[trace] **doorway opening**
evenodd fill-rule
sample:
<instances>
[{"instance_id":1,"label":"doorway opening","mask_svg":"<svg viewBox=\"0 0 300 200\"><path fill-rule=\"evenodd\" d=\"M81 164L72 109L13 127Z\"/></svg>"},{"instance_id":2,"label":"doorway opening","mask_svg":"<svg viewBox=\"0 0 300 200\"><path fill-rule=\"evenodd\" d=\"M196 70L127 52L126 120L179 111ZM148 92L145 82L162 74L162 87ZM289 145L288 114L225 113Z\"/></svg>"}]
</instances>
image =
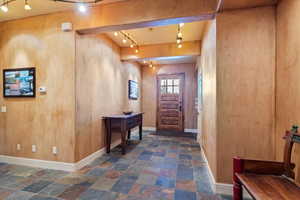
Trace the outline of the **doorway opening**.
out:
<instances>
[{"instance_id":1,"label":"doorway opening","mask_svg":"<svg viewBox=\"0 0 300 200\"><path fill-rule=\"evenodd\" d=\"M158 130L164 130L179 131L184 132L184 95L185 73L179 73L177 74L165 74L157 75L157 122L156 122Z\"/></svg>"}]
</instances>

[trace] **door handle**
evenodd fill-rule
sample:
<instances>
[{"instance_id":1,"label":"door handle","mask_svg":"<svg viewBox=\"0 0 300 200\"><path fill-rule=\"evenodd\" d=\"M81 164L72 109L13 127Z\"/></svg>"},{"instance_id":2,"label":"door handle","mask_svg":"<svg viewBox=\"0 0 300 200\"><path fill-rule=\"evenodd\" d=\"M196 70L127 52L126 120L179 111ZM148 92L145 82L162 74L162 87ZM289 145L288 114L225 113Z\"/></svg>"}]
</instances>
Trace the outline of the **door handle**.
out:
<instances>
[{"instance_id":1,"label":"door handle","mask_svg":"<svg viewBox=\"0 0 300 200\"><path fill-rule=\"evenodd\" d=\"M182 106L180 104L179 109L180 113L182 110Z\"/></svg>"}]
</instances>

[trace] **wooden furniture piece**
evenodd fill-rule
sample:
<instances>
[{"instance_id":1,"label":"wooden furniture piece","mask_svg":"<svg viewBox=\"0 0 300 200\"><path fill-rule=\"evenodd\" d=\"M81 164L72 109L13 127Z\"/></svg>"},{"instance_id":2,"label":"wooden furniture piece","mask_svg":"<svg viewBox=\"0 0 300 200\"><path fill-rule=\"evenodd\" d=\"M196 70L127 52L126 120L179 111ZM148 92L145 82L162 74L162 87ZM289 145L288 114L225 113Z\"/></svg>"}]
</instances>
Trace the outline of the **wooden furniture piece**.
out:
<instances>
[{"instance_id":1,"label":"wooden furniture piece","mask_svg":"<svg viewBox=\"0 0 300 200\"><path fill-rule=\"evenodd\" d=\"M104 121L105 121L106 131L107 149L107 153L110 153L111 139L112 132L119 132L121 133L122 149L122 154L126 154L126 142L127 144L126 136L128 132L128 139L130 139L131 131L131 129L137 126L139 126L139 139L142 140L142 135L143 117L143 113L133 113L135 114L127 115L115 115L107 116L103 117Z\"/></svg>"},{"instance_id":2,"label":"wooden furniture piece","mask_svg":"<svg viewBox=\"0 0 300 200\"><path fill-rule=\"evenodd\" d=\"M300 136L298 133L298 127L294 126L291 131L287 131L285 137L286 141L284 155L284 162L266 161L250 160L238 158L234 158L233 161L234 168L233 179L234 184L233 193L233 200L243 200L243 186L254 199L259 200L295 200L300 199L300 187L292 180L295 178L295 174L293 170L295 167L295 165L291 163L291 158L292 148L294 143L300 143Z\"/></svg>"}]
</instances>

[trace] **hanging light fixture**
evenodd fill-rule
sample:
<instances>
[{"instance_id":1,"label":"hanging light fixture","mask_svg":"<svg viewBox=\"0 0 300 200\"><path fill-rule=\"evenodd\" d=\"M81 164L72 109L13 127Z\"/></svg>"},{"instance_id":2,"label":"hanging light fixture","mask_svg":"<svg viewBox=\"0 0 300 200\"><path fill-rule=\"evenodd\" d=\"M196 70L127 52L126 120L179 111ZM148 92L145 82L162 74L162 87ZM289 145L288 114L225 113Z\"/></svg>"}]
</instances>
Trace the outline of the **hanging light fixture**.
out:
<instances>
[{"instance_id":1,"label":"hanging light fixture","mask_svg":"<svg viewBox=\"0 0 300 200\"><path fill-rule=\"evenodd\" d=\"M30 5L28 4L28 0L25 0L25 2L24 9L27 10L31 10L32 9Z\"/></svg>"}]
</instances>

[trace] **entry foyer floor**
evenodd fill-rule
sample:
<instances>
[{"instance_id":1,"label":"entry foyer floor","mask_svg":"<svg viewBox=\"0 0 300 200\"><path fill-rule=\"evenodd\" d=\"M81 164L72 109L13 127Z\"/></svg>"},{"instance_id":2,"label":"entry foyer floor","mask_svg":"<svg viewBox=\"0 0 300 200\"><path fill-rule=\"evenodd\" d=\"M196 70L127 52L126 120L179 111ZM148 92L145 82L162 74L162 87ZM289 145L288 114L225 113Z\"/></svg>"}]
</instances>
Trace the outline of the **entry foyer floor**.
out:
<instances>
[{"instance_id":1,"label":"entry foyer floor","mask_svg":"<svg viewBox=\"0 0 300 200\"><path fill-rule=\"evenodd\" d=\"M122 156L118 147L114 148L111 153L100 157L91 164L74 173L70 173L62 171L41 169L0 163L0 199L11 200L51 200L60 199L73 200L77 199L84 200L179 200L222 200L220 196L213 194L212 187L209 177L207 166L202 157L200 151L200 145L191 137L179 137L165 136L145 131L143 141L139 142L136 135L131 136L136 141L132 141L126 155Z\"/></svg>"}]
</instances>

